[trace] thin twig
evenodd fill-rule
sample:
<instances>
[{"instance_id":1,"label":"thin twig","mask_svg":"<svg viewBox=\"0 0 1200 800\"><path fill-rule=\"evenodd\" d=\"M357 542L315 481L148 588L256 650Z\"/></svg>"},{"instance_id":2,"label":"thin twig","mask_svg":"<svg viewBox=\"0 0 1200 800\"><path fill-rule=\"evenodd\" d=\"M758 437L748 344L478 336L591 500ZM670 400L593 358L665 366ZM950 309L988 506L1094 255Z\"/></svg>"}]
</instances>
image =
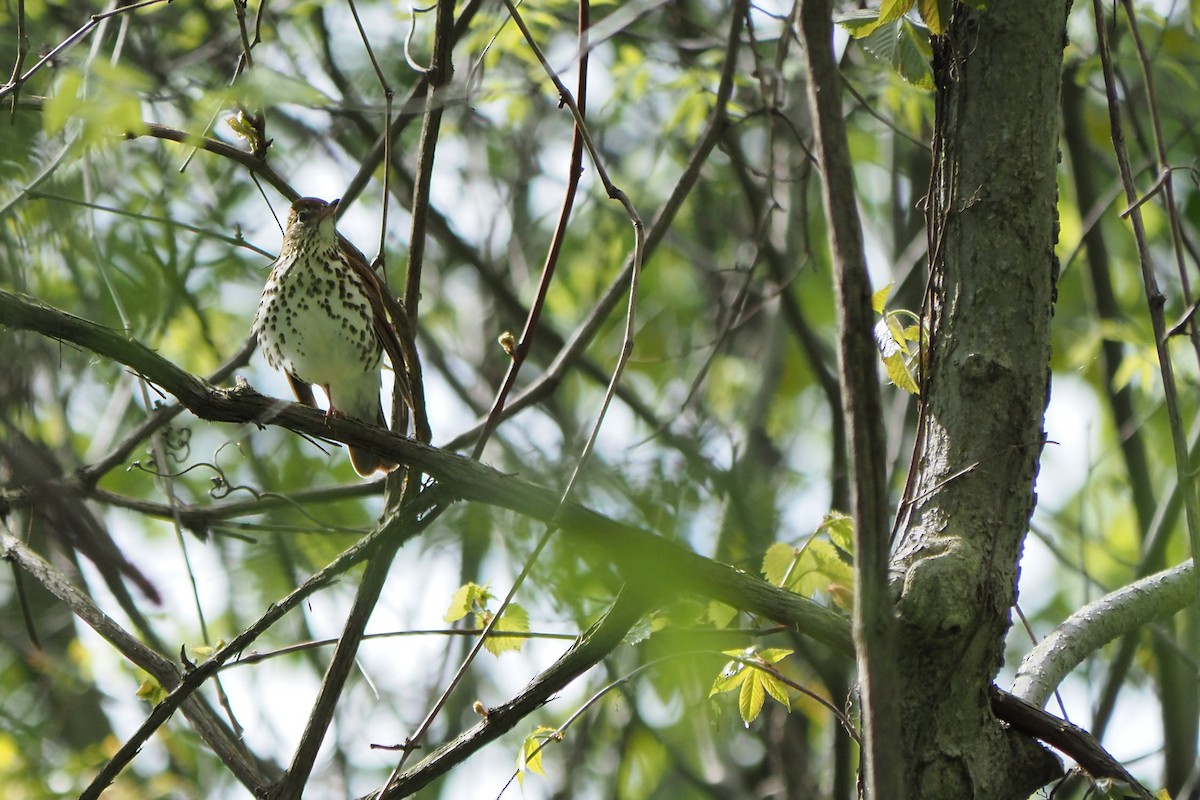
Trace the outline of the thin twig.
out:
<instances>
[{"instance_id":1,"label":"thin twig","mask_svg":"<svg viewBox=\"0 0 1200 800\"><path fill-rule=\"evenodd\" d=\"M154 5L165 3L169 4L174 0L142 0L144 1L120 7L113 10L91 15L87 22L48 52L24 73L17 76L4 86L0 87L0 99L19 92L20 87L45 66L53 61L62 53L88 35L108 18L131 12Z\"/></svg>"},{"instance_id":2,"label":"thin twig","mask_svg":"<svg viewBox=\"0 0 1200 800\"><path fill-rule=\"evenodd\" d=\"M378 800L411 795L460 763L470 755L514 727L534 710L543 705L555 694L612 652L647 608L646 597L628 585L617 597L605 615L591 628L580 636L574 645L551 666L532 680L527 688L516 697L500 706L486 709L484 719L472 728L436 750L421 762L402 774L391 777L385 787L373 796Z\"/></svg>"},{"instance_id":3,"label":"thin twig","mask_svg":"<svg viewBox=\"0 0 1200 800\"><path fill-rule=\"evenodd\" d=\"M536 331L541 310L555 271L576 194L582 165L583 139L582 121L577 119L574 128L572 153L569 168L568 183L559 220L542 273L536 298L528 317L522 339L513 354L512 362L488 419L495 420L503 408L504 401L528 352ZM556 529L552 524L543 533L531 553L526 557L523 567L480 635L475 641L453 676L416 731L406 742L401 758L380 791L381 798L445 705L486 643ZM586 38L589 21L589 0L580 0L579 15L580 56L578 80L579 108L586 107L587 69ZM478 459L488 438L486 433L480 437L472 457Z\"/></svg>"},{"instance_id":4,"label":"thin twig","mask_svg":"<svg viewBox=\"0 0 1200 800\"><path fill-rule=\"evenodd\" d=\"M731 657L719 651L707 650L697 650L674 653L652 660L638 666L626 674L602 687L576 709L565 721L552 731L546 732L542 741L532 750L523 756L526 762L532 761L552 742L561 742L567 730L611 691L629 684L640 674L665 663L682 659L694 659L698 657L731 660L746 667L759 670L810 698L830 711L840 723L852 740L859 741L853 723L845 713L819 694L780 672L772 666L762 661L738 656ZM515 771L497 796L502 796L518 775L520 771Z\"/></svg>"},{"instance_id":5,"label":"thin twig","mask_svg":"<svg viewBox=\"0 0 1200 800\"><path fill-rule=\"evenodd\" d=\"M112 781L137 753L154 732L211 677L215 675L225 663L239 655L286 613L299 605L309 596L332 583L335 578L371 555L381 541L390 538L403 540L424 529L426 518L420 515L446 499L443 490L424 493L419 501L381 523L375 531L344 551L324 568L309 578L285 597L273 604L255 622L178 680L169 685L170 693L156 705L152 713L105 766L89 788L97 790L95 796ZM247 787L259 792L266 787L261 784Z\"/></svg>"},{"instance_id":6,"label":"thin twig","mask_svg":"<svg viewBox=\"0 0 1200 800\"><path fill-rule=\"evenodd\" d=\"M83 622L109 643L129 661L147 672L165 688L173 689L181 685L182 678L178 668L162 654L148 647L109 617L83 592L40 556L8 533L0 532L0 556L17 565L63 603ZM181 708L199 735L238 780L252 792L264 787L268 781L263 768L236 737L226 727L202 698L187 692L177 697L162 721L175 710Z\"/></svg>"},{"instance_id":7,"label":"thin twig","mask_svg":"<svg viewBox=\"0 0 1200 800\"><path fill-rule=\"evenodd\" d=\"M871 289L854 189L854 179L841 104L841 83L832 53L832 13L830 0L804 0L796 5L796 20L804 46L808 78L808 104L822 176L822 198L828 224L838 326L840 383L849 439L852 502L855 520L854 638L864 710L862 714L863 792L864 798L903 797L903 764L893 751L901 733L894 612L888 586L888 491L885 468L887 448L881 418L879 383L870 334L872 327Z\"/></svg>"},{"instance_id":8,"label":"thin twig","mask_svg":"<svg viewBox=\"0 0 1200 800\"><path fill-rule=\"evenodd\" d=\"M515 385L519 373L528 356L537 333L542 312L556 269L565 239L581 176L584 141L581 123L577 121L573 127L572 150L568 167L567 182L562 205L539 280L534 300L529 309L523 329L516 346L510 354L510 362L479 436L476 440L472 454L472 458L480 458L485 447L501 417L508 397ZM577 87L579 109L586 109L587 65L585 28L581 26L579 71ZM583 0L580 7L582 16L587 0Z\"/></svg>"},{"instance_id":9,"label":"thin twig","mask_svg":"<svg viewBox=\"0 0 1200 800\"><path fill-rule=\"evenodd\" d=\"M728 123L726 112L733 91L742 26L747 0L735 0L731 13L732 21L727 39L724 64L709 119L671 193L652 220L646 231L643 258L648 258L665 236L674 219L698 181L702 170ZM543 396L561 379L568 365L576 363L605 323L609 315L625 295L625 287L632 277L634 262L631 254L618 274L592 306L587 315L559 350L541 377L507 404L502 418L530 405L536 397ZM454 438L452 446L457 447L483 433L487 420Z\"/></svg>"},{"instance_id":10,"label":"thin twig","mask_svg":"<svg viewBox=\"0 0 1200 800\"><path fill-rule=\"evenodd\" d=\"M347 205L353 202L373 178L381 163L388 145L384 140L386 133L380 133L375 143L362 159L359 169L348 184L342 195L342 202ZM396 115L391 132L393 140L405 130L408 124L420 117L415 100L424 97L430 89L429 74L425 73L419 76L398 106L402 110ZM467 0L455 21L452 34L452 44L457 42L465 35L474 16L487 0ZM443 95L442 102L447 99Z\"/></svg>"},{"instance_id":11,"label":"thin twig","mask_svg":"<svg viewBox=\"0 0 1200 800\"><path fill-rule=\"evenodd\" d=\"M646 245L645 229L640 217L628 197L610 179L588 130L581 108L548 62L512 0L504 0L510 15L546 73L557 89L561 102L569 107L575 120L576 130L588 152L594 167L604 186L608 197L621 203L630 219L634 232L634 245L628 275L622 274L630 283L631 289L622 347L596 423L568 485L568 491L573 484L581 466L586 462L591 451L595 435L610 403L617 384L632 351L632 339L637 282L644 260ZM507 389L503 386L492 411L483 426L473 454L475 458L481 457L483 448L499 420L503 410ZM523 337L517 348L531 346ZM581 57L586 51L586 46L581 49Z\"/></svg>"},{"instance_id":12,"label":"thin twig","mask_svg":"<svg viewBox=\"0 0 1200 800\"><path fill-rule=\"evenodd\" d=\"M1121 219L1127 219L1132 212L1156 196L1165 186L1171 173L1169 169L1163 169L1151 187L1130 205L1121 211L1119 215Z\"/></svg>"},{"instance_id":13,"label":"thin twig","mask_svg":"<svg viewBox=\"0 0 1200 800\"><path fill-rule=\"evenodd\" d=\"M1169 346L1164 313L1165 297L1160 290L1140 208L1136 203L1139 195L1133 176L1124 136L1119 97L1101 0L1093 0L1098 46L1109 112L1111 137L1127 201L1131 206L1130 222L1133 230L1158 360L1173 450L1176 476L1181 487L1193 487L1194 483L1182 421L1182 414ZM1186 526L1193 555L1200 558L1200 508L1194 487L1183 490ZM1165 188L1170 191L1169 169ZM1197 583L1197 598L1200 602L1200 582ZM1173 195L1168 195L1169 203L1173 207ZM1167 215L1174 217L1173 209Z\"/></svg>"},{"instance_id":14,"label":"thin twig","mask_svg":"<svg viewBox=\"0 0 1200 800\"><path fill-rule=\"evenodd\" d=\"M14 86L10 107L10 116L15 114L20 90L19 79L29 47L29 40L26 29L25 0L17 0L17 22L16 29L17 51L12 73L6 86Z\"/></svg>"},{"instance_id":15,"label":"thin twig","mask_svg":"<svg viewBox=\"0 0 1200 800\"><path fill-rule=\"evenodd\" d=\"M418 160L413 189L408 259L403 300L404 311L407 316L407 332L400 332L414 352L419 322L421 287L427 236L428 214L431 203L432 176L444 108L442 95L453 79L452 49L457 35L454 16L454 3L448 0L438 0L435 18L435 30L432 61L429 71L423 76L427 81L425 109L418 150ZM409 377L413 401L414 429L418 440L428 442L432 438L425 401L423 381L418 361ZM384 139L385 154L390 153L391 130Z\"/></svg>"},{"instance_id":16,"label":"thin twig","mask_svg":"<svg viewBox=\"0 0 1200 800\"><path fill-rule=\"evenodd\" d=\"M380 238L377 259L382 265L385 286L387 285L385 257L386 248L387 222L390 203L390 187L392 156L392 136L394 92L378 62L360 17L354 0L347 1L364 47L367 53L385 98L384 174L384 184L382 194L382 208L380 224ZM392 365L397 369L403 369L403 365Z\"/></svg>"},{"instance_id":17,"label":"thin twig","mask_svg":"<svg viewBox=\"0 0 1200 800\"><path fill-rule=\"evenodd\" d=\"M235 71L235 79L244 69L253 68L252 49L253 45L250 40L246 24L245 12L248 0L234 0L235 13L238 23L240 40L242 45L242 50Z\"/></svg>"}]
</instances>

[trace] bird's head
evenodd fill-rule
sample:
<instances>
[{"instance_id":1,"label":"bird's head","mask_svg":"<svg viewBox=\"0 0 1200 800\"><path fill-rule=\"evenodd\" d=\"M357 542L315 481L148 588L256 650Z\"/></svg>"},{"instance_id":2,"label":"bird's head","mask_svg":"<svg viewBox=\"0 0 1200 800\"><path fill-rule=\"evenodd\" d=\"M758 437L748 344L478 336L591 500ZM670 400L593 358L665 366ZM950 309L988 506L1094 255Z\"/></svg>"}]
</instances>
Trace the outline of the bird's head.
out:
<instances>
[{"instance_id":1,"label":"bird's head","mask_svg":"<svg viewBox=\"0 0 1200 800\"><path fill-rule=\"evenodd\" d=\"M336 240L335 215L339 202L338 198L330 202L314 197L303 197L293 202L288 218L285 234L285 247L288 243L296 247L302 243L334 244Z\"/></svg>"}]
</instances>

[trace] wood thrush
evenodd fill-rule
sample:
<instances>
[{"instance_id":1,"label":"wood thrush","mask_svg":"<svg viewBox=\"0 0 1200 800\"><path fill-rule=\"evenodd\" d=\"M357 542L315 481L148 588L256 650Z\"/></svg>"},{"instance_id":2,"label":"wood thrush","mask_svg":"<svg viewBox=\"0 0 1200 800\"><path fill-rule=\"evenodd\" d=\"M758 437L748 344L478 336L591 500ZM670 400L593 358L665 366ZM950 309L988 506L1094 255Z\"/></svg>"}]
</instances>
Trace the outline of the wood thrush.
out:
<instances>
[{"instance_id":1,"label":"wood thrush","mask_svg":"<svg viewBox=\"0 0 1200 800\"><path fill-rule=\"evenodd\" d=\"M285 372L298 401L316 407L311 383L323 387L329 402L327 414L344 416L386 428L380 397L381 379L380 372L381 352L387 350L407 401L412 404L405 383L406 351L388 318L388 310L397 306L380 277L369 267L361 253L336 233L335 214L339 202L306 197L292 203L280 254L274 262L252 326L269 366ZM365 477L379 470L391 470L397 465L369 449L348 447L351 463L358 474Z\"/></svg>"}]
</instances>

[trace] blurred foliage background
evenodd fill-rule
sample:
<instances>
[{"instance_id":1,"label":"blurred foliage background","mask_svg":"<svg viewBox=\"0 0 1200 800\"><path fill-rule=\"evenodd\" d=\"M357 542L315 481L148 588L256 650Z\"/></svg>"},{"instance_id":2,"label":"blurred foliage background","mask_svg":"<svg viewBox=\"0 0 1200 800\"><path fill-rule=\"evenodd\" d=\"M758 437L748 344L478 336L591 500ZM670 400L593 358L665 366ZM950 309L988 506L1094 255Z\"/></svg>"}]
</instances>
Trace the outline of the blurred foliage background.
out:
<instances>
[{"instance_id":1,"label":"blurred foliage background","mask_svg":"<svg viewBox=\"0 0 1200 800\"><path fill-rule=\"evenodd\" d=\"M122 332L196 375L211 375L243 348L289 202L282 190L348 201L339 229L372 258L382 247L392 288L403 287L422 100L410 96L433 45L433 16L393 2L147 3L127 8L12 0L0 7L0 63L35 72L4 95L0 139L0 286ZM637 299L635 350L575 498L609 516L659 533L757 575L772 544L811 549L798 590L842 612L849 554L834 515L848 504L828 257L791 3L594 2L587 122L606 169L654 232ZM145 425L171 400L121 365L29 332L0 327L0 507L7 532L31 544L152 647L198 661L370 529L383 508L379 485L357 481L344 453L280 429L205 423L184 412L153 430ZM1165 487L1174 471L1146 305L1114 163L1091 8L1075 4L1065 62L1058 291L1049 436L1023 575L1021 610L1040 636L1087 600L1189 555ZM762 623L695 600L665 606L608 658L502 740L424 792L430 797L500 796L535 726L558 727L602 687L610 687L506 794L534 797L851 797L855 747L829 709L789 687L745 725L733 694L709 695L733 648L794 648L779 670L839 708L848 707L851 664ZM569 170L572 119L502 3L462 2L435 168L418 331L435 445L467 451L509 362L496 337L521 331L557 221ZM474 582L503 597L542 529L514 513L460 503L399 552L363 647L310 782L311 797L357 796L383 785L397 755L368 745L401 743L423 719L470 643L444 620L458 587ZM0 782L8 799L78 795L149 711L147 678L29 579L0 571ZM604 307L634 246L630 220L585 159L581 189L519 391L540 383L547 394L500 425L483 458L500 470L561 490L579 457L620 350L626 300ZM932 96L862 45L839 33L845 108L872 276L890 311L921 309ZM1162 124L1188 265L1178 272L1161 196L1142 206L1173 319L1187 312L1200 228L1197 180L1200 5L1133 3L1156 89L1150 96L1125 16L1109 19L1130 146L1143 191L1156 180L1151 114ZM1164 722L1174 680L1195 681L1199 652L1191 635L1166 625L1095 655L1062 692L1067 712L1151 784L1184 787L1187 774L1163 775L1163 763L1195 763L1195 743ZM265 633L256 650L274 657L222 670L220 691L251 752L278 768L290 761L332 646L276 650L338 636L361 570L353 570ZM532 630L519 652L482 656L428 733L439 744L479 719L471 704L498 705L554 660L612 599L609 570L553 540L517 597ZM178 714L157 733L106 797L246 797L246 793ZM576 3L536 0L520 12L568 87L576 81ZM916 399L892 385L885 389L892 483L898 496L908 470ZM374 149L386 127L386 101L354 16L356 12L397 103L391 175ZM266 394L288 398L287 384L255 354L232 371ZM257 165L228 119L261 112L270 145ZM169 140L164 130L213 138L247 155L239 160ZM1197 370L1181 336L1177 368L1194 418ZM572 335L596 322L589 347L554 364ZM1010 669L1030 642L1020 626L1012 632ZM727 105L716 98L724 69L733 77ZM1167 650L1182 668L1162 669Z\"/></svg>"}]
</instances>

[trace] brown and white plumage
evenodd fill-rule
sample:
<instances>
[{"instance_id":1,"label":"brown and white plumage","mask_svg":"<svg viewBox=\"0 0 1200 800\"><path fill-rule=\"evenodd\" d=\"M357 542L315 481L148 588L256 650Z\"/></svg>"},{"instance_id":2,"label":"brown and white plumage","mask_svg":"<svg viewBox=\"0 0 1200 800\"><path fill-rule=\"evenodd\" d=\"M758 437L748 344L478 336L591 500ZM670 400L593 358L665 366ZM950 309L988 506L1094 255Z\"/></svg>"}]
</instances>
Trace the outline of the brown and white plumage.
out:
<instances>
[{"instance_id":1,"label":"brown and white plumage","mask_svg":"<svg viewBox=\"0 0 1200 800\"><path fill-rule=\"evenodd\" d=\"M310 384L322 386L329 400L329 412L387 428L380 399L380 369L381 353L386 349L397 373L405 371L404 351L386 313L390 296L380 277L367 266L360 253L337 235L334 218L338 203L307 197L294 202L290 211L280 255L274 262L252 325L268 364L285 372L299 401L316 406ZM348 447L354 470L364 476L396 466L372 451L358 447Z\"/></svg>"}]
</instances>

